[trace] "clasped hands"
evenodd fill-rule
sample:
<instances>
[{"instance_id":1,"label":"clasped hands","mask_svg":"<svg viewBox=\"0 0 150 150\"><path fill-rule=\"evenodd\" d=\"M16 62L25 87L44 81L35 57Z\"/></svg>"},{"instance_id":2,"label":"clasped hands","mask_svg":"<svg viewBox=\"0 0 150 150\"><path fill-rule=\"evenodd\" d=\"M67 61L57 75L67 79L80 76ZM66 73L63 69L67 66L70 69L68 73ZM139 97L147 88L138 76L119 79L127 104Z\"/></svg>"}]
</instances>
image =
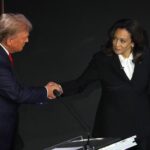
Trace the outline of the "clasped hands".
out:
<instances>
[{"instance_id":1,"label":"clasped hands","mask_svg":"<svg viewBox=\"0 0 150 150\"><path fill-rule=\"evenodd\" d=\"M47 95L48 99L55 99L56 97L54 94L54 90L58 90L57 91L62 94L63 92L61 85L58 84L54 82L49 82L45 87L47 91Z\"/></svg>"}]
</instances>

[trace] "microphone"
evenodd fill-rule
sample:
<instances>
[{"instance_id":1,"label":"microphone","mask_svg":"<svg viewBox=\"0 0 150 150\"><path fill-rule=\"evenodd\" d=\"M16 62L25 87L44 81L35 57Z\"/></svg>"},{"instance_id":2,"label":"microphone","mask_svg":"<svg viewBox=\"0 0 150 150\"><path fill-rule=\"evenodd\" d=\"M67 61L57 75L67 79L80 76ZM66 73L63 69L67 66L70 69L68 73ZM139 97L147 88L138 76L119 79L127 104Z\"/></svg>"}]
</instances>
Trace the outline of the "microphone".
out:
<instances>
[{"instance_id":1,"label":"microphone","mask_svg":"<svg viewBox=\"0 0 150 150\"><path fill-rule=\"evenodd\" d=\"M56 97L60 97L62 93L59 91L55 89L54 88L53 93Z\"/></svg>"}]
</instances>

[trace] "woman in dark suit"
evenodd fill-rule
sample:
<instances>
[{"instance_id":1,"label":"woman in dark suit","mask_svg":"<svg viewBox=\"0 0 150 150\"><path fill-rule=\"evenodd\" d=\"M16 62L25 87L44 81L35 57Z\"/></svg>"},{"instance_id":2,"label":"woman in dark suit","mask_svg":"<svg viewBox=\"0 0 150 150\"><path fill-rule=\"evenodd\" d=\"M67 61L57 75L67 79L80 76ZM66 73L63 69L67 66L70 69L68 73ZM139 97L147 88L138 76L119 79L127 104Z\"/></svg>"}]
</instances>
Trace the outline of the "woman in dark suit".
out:
<instances>
[{"instance_id":1,"label":"woman in dark suit","mask_svg":"<svg viewBox=\"0 0 150 150\"><path fill-rule=\"evenodd\" d=\"M128 137L135 135L139 138L139 141L137 149L146 150L150 150L149 142L150 130L150 100L149 96L150 92L150 52L146 45L147 45L145 36L145 32L136 20L128 19L123 19L114 23L112 27L108 30L108 40L102 48L93 58L88 67L85 71L78 79L61 84L65 95L74 94L80 92L90 83L95 81L100 82L102 89L102 96L97 110L93 132L93 137L119 137L123 138Z\"/></svg>"}]
</instances>

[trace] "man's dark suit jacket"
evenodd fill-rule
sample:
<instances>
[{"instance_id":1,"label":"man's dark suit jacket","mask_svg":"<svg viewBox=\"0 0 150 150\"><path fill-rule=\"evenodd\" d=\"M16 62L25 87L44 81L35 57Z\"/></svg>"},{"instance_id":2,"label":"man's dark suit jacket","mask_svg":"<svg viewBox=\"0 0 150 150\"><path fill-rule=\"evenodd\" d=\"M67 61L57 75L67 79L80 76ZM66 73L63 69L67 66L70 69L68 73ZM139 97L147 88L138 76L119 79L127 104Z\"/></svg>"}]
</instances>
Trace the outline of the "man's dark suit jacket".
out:
<instances>
[{"instance_id":1,"label":"man's dark suit jacket","mask_svg":"<svg viewBox=\"0 0 150 150\"><path fill-rule=\"evenodd\" d=\"M118 56L114 54L110 56L106 55L105 53L101 51L96 54L83 74L77 79L73 81L62 83L62 85L64 92L64 97L70 95L80 92L89 84L94 81L100 82L102 89L102 94L97 111L95 121L93 132L93 137L128 137L132 135L138 135L143 136L150 135L150 100L149 96L150 92L150 54L149 49L145 48L142 61L138 63L135 63L135 67L132 79L130 81L121 66Z\"/></svg>"},{"instance_id":2,"label":"man's dark suit jacket","mask_svg":"<svg viewBox=\"0 0 150 150\"><path fill-rule=\"evenodd\" d=\"M13 67L10 62L7 54L1 46L0 47L0 150L9 150L13 149L11 147L13 143L14 135L15 137L15 132L17 124L17 117L18 105L22 103L35 103L46 102L47 100L47 93L45 88L43 87L36 87L38 88L31 87L27 87L23 86L18 83L14 74Z\"/></svg>"}]
</instances>

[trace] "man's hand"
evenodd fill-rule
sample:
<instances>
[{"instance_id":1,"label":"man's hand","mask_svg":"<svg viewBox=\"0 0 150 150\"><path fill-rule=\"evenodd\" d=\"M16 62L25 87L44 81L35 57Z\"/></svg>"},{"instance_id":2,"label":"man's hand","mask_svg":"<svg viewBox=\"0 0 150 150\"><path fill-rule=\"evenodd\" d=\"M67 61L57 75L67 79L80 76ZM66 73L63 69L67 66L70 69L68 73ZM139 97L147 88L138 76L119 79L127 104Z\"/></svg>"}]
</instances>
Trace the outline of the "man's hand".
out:
<instances>
[{"instance_id":1,"label":"man's hand","mask_svg":"<svg viewBox=\"0 0 150 150\"><path fill-rule=\"evenodd\" d=\"M59 91L62 95L63 91L61 85L58 84L54 82L49 82L45 87L47 90L47 95L48 99L55 99L56 97L53 92L55 90Z\"/></svg>"}]
</instances>

